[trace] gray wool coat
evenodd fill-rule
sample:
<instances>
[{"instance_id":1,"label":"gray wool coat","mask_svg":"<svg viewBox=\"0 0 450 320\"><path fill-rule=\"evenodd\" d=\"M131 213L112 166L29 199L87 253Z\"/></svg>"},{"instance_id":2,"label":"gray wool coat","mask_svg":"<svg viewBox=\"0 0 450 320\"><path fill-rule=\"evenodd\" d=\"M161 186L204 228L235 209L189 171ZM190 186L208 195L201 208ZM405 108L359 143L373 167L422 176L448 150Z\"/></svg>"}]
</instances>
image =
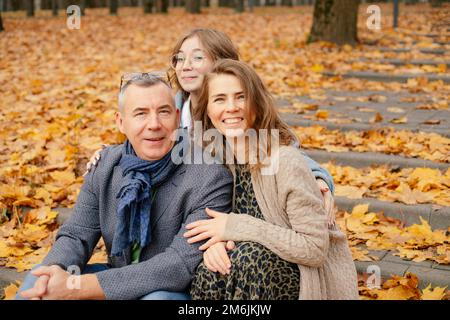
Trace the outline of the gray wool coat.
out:
<instances>
[{"instance_id":1,"label":"gray wool coat","mask_svg":"<svg viewBox=\"0 0 450 320\"><path fill-rule=\"evenodd\" d=\"M121 145L108 147L101 152L102 161L86 176L75 206L73 215L58 231L55 243L43 262L44 265L58 264L66 268L75 264L83 271L99 239L103 237L108 255L108 262L112 268L96 274L107 299L135 299L157 290L163 290L180 292L186 290L192 279L197 266L202 261L202 252L198 248L201 243L190 245L183 236L186 224L197 220L209 218L204 209L208 207L221 212L230 212L233 186L232 174L222 165L200 164L181 164L170 178L159 187L152 206L151 221L151 230L152 238L150 244L142 249L139 263L131 265L131 250L124 250L122 257L111 257L110 253L117 220L116 211L118 200L116 196L121 185L122 171L118 165L121 158Z\"/></svg>"}]
</instances>

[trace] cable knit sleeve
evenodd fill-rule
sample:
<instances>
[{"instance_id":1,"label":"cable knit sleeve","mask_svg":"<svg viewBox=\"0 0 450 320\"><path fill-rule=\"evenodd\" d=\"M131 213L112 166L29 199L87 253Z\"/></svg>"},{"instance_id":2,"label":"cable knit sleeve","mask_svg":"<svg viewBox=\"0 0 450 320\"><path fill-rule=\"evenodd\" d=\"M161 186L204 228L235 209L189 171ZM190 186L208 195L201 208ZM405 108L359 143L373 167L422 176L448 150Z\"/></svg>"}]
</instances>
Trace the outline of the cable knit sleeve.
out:
<instances>
[{"instance_id":1,"label":"cable knit sleeve","mask_svg":"<svg viewBox=\"0 0 450 320\"><path fill-rule=\"evenodd\" d=\"M312 267L321 267L326 259L329 242L329 235L326 222L326 216L322 201L320 192L311 171L302 155L293 148L280 148L280 164L273 190L267 190L267 185L264 185L261 191L263 197L276 194L273 199L277 199L280 209L286 216L291 228L281 226L244 214L238 214L230 213L224 236L226 240L243 241L253 241L265 246L283 259L287 261ZM268 201L266 210L274 210L274 206ZM259 203L262 210L265 204ZM269 214L277 214L275 211Z\"/></svg>"}]
</instances>

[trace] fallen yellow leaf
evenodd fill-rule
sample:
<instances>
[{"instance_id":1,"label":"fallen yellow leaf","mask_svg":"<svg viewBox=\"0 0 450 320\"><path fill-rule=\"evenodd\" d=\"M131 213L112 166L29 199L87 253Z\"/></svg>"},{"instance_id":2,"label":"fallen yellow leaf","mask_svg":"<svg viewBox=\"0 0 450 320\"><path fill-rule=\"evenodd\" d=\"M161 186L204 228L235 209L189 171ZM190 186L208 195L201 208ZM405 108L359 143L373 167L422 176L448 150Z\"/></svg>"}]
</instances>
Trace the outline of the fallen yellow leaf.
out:
<instances>
[{"instance_id":1,"label":"fallen yellow leaf","mask_svg":"<svg viewBox=\"0 0 450 320\"><path fill-rule=\"evenodd\" d=\"M447 287L441 288L443 287L436 287L432 289L431 288L431 284L429 284L422 292L422 300L442 300L442 299L445 295L445 291Z\"/></svg>"}]
</instances>

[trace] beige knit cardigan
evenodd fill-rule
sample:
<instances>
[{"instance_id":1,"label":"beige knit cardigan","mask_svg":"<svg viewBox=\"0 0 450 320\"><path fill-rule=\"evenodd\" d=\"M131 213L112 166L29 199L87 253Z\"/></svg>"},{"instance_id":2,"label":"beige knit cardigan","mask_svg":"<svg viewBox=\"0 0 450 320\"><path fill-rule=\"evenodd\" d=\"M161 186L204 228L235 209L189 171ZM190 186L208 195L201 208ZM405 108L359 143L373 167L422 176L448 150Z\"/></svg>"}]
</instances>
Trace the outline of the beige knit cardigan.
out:
<instances>
[{"instance_id":1,"label":"beige knit cardigan","mask_svg":"<svg viewBox=\"0 0 450 320\"><path fill-rule=\"evenodd\" d=\"M326 215L321 194L314 177L306 162L298 149L288 146L281 146L277 157L274 153L272 165L279 168L275 174L263 175L261 170L252 171L251 177L255 196L265 220L258 219L249 215L230 213L225 230L224 238L227 240L256 242L268 248L284 260L298 264L300 272L300 286L299 299L303 300L348 299L358 299L357 274L345 234L336 226L332 229L328 228ZM231 166L231 170L235 176L235 170Z\"/></svg>"}]
</instances>

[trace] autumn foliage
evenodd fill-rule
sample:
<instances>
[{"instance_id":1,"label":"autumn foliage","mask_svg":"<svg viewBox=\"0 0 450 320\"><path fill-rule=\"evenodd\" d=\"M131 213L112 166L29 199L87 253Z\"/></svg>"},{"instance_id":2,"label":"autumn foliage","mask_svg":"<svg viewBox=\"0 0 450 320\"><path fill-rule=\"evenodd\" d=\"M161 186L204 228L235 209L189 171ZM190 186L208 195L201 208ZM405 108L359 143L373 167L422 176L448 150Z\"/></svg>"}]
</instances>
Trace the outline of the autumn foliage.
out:
<instances>
[{"instance_id":1,"label":"autumn foliage","mask_svg":"<svg viewBox=\"0 0 450 320\"><path fill-rule=\"evenodd\" d=\"M108 16L105 10L88 10L79 30L67 30L64 18L48 18L22 19L17 14L3 15L6 30L0 37L1 56L0 61L0 208L0 265L24 271L41 261L52 245L58 225L56 207L73 207L80 188L88 159L103 144L121 143L124 138L116 128L114 120L120 76L124 72L167 70L171 50L177 39L188 30L195 27L211 27L226 32L238 46L242 59L252 65L277 97L289 98L300 95L321 99L327 90L387 90L434 94L435 102L422 108L448 108L449 84L419 78L403 83L379 83L321 75L323 71L374 70L384 69L379 64L354 62L360 58L382 58L390 55L374 49L369 51L362 43L374 41L379 45L393 46L401 40L408 42L419 40L422 47L433 46L428 39L417 37L412 33L429 31L433 22L442 15L437 11L413 9L402 17L398 33L387 27L376 35L365 29L364 10L362 5L358 32L361 43L355 48L322 42L308 45L306 41L312 22L312 7L289 11L264 9L238 15L225 10L213 11L199 16L186 14L183 10L171 10L168 15L145 15L136 9L120 8L118 16ZM373 259L355 247L363 243L371 249L390 249L403 258L419 261L430 260L449 265L449 238L444 229L432 231L426 222L407 227L378 213L368 212L367 207L357 207L350 213L342 213L338 224L347 232L355 260ZM351 194L408 204L427 203L449 206L450 169L444 173L430 169L405 169L394 171L387 167L358 169L330 164L325 165L336 179L338 195L347 196ZM417 133L386 128L359 132L330 131L318 125L307 128L294 128L304 148L319 149L335 152L350 151L362 152L371 151L449 163L450 139L433 133ZM395 277L377 292L361 287L360 292L367 298L404 298L413 299L442 298L445 292L440 289L419 291L414 275L402 278ZM445 65L433 69L411 66L402 67L408 71L446 73ZM100 243L91 262L105 260L104 249ZM288 109L298 112L305 108L318 107L292 103ZM316 119L330 119L328 113L317 110ZM414 51L407 58L424 58L420 52ZM5 291L9 297L15 289L14 284ZM384 72L397 73L397 69L387 68Z\"/></svg>"}]
</instances>

